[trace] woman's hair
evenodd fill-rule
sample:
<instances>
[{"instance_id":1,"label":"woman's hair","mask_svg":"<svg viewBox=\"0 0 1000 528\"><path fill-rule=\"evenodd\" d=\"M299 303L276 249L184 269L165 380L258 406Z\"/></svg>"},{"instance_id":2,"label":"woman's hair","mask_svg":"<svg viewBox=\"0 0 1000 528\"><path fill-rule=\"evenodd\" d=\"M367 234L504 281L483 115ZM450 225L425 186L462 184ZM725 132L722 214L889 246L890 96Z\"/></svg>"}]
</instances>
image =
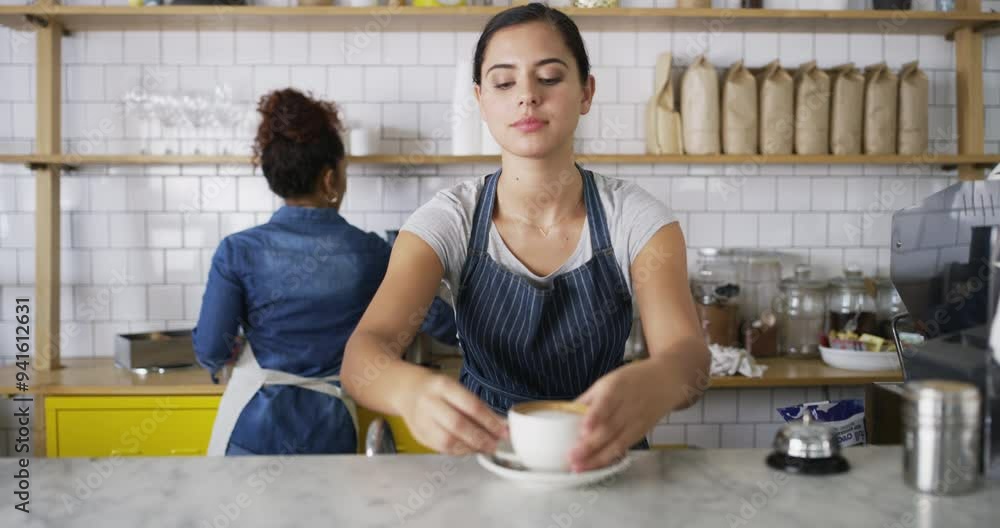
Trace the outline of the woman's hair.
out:
<instances>
[{"instance_id":1,"label":"woman's hair","mask_svg":"<svg viewBox=\"0 0 1000 528\"><path fill-rule=\"evenodd\" d=\"M255 138L254 153L261 166L270 188L274 193L284 198L308 195L315 192L319 177L327 169L335 169L345 153L335 104L314 99L296 90L290 88L271 92L261 97L257 109L262 118Z\"/></svg>"},{"instance_id":2,"label":"woman's hair","mask_svg":"<svg viewBox=\"0 0 1000 528\"><path fill-rule=\"evenodd\" d=\"M481 85L481 71L486 49L495 33L504 28L532 22L544 22L549 24L558 31L566 45L572 52L578 67L581 82L585 84L590 72L590 63L582 37L576 24L566 15L562 12L539 3L532 3L525 5L511 8L503 11L492 17L486 25L478 41L475 51L473 69L473 83Z\"/></svg>"}]
</instances>

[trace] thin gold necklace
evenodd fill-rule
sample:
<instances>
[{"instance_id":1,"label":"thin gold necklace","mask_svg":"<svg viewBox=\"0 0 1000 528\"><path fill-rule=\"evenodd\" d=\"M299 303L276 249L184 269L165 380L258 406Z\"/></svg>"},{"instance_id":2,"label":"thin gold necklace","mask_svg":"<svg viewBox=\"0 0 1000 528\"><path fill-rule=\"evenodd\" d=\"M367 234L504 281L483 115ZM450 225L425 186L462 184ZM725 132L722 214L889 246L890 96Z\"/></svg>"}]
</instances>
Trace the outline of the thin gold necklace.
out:
<instances>
[{"instance_id":1,"label":"thin gold necklace","mask_svg":"<svg viewBox=\"0 0 1000 528\"><path fill-rule=\"evenodd\" d=\"M560 224L570 216L575 213L577 209L583 202L583 197L581 196L580 200L576 203L574 208L568 213L559 218L554 222L544 227L540 226L537 224L528 220L524 216L517 213L512 213L516 220L526 225L537 229L543 238L547 238L551 232L552 229Z\"/></svg>"}]
</instances>

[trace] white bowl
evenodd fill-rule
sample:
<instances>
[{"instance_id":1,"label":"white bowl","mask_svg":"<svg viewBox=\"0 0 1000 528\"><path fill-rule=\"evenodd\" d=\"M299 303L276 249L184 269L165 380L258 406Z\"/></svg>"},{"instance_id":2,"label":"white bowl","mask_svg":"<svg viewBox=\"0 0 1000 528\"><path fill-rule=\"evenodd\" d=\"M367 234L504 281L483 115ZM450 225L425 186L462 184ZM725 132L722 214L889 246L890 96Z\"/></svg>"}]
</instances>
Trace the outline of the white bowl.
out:
<instances>
[{"instance_id":1,"label":"white bowl","mask_svg":"<svg viewBox=\"0 0 1000 528\"><path fill-rule=\"evenodd\" d=\"M833 367L851 370L872 371L895 370L900 368L897 352L873 352L835 349L820 346L822 359L825 363Z\"/></svg>"}]
</instances>

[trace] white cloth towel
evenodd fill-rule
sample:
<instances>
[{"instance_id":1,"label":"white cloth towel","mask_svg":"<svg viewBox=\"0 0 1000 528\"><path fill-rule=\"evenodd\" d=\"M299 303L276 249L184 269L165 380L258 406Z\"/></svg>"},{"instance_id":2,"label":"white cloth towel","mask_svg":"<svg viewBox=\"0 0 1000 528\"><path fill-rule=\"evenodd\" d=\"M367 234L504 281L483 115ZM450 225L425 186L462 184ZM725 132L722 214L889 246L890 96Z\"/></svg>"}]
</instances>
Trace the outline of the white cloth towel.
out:
<instances>
[{"instance_id":1,"label":"white cloth towel","mask_svg":"<svg viewBox=\"0 0 1000 528\"><path fill-rule=\"evenodd\" d=\"M709 347L712 357L710 372L710 376L729 376L740 374L747 377L761 377L768 366L757 364L754 358L743 348L721 346L717 344L711 344Z\"/></svg>"}]
</instances>

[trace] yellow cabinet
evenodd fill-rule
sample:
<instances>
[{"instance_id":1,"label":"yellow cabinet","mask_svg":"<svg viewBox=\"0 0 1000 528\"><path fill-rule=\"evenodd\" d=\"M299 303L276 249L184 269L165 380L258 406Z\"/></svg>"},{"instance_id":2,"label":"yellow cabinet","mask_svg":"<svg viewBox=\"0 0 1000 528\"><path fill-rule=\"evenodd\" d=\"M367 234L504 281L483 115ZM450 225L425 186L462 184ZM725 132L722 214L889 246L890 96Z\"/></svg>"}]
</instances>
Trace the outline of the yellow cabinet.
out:
<instances>
[{"instance_id":1,"label":"yellow cabinet","mask_svg":"<svg viewBox=\"0 0 1000 528\"><path fill-rule=\"evenodd\" d=\"M45 398L46 430L46 448L49 457L162 456L180 456L205 455L221 396L170 396L50 396ZM359 406L359 454L364 452L365 431L372 420L379 416L384 417L393 433L398 453L434 453L430 449L418 443L409 432L402 418L382 415Z\"/></svg>"},{"instance_id":2,"label":"yellow cabinet","mask_svg":"<svg viewBox=\"0 0 1000 528\"><path fill-rule=\"evenodd\" d=\"M221 396L51 396L45 398L47 452L49 457L162 456L204 455L207 449L212 427Z\"/></svg>"}]
</instances>

